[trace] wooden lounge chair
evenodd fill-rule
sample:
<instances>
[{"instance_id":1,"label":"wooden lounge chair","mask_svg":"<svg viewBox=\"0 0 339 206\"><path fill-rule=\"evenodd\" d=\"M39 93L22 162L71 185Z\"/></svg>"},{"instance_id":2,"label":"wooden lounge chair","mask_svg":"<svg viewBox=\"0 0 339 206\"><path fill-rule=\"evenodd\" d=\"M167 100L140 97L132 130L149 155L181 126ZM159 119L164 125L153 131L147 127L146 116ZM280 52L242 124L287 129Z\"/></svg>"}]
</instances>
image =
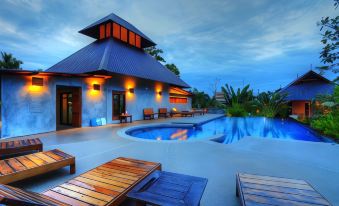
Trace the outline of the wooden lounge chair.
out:
<instances>
[{"instance_id":1,"label":"wooden lounge chair","mask_svg":"<svg viewBox=\"0 0 339 206\"><path fill-rule=\"evenodd\" d=\"M11 201L17 203L13 205L21 205L18 203L27 202L31 202L38 203L43 206L56 205L89 206L89 205L112 206L120 205L125 199L127 194L132 188L155 170L161 170L161 164L150 162L120 157L93 169L60 185L41 194L28 192L15 188L4 185L0 185L0 204Z\"/></svg>"},{"instance_id":2,"label":"wooden lounge chair","mask_svg":"<svg viewBox=\"0 0 339 206\"><path fill-rule=\"evenodd\" d=\"M242 173L236 175L237 183L236 185L237 187L236 193L238 197L240 197L241 204L244 206L257 205L277 205L312 206L317 205L319 206L324 205L328 206L331 205L328 201L309 184L303 180L290 179L266 176L262 176Z\"/></svg>"},{"instance_id":3,"label":"wooden lounge chair","mask_svg":"<svg viewBox=\"0 0 339 206\"><path fill-rule=\"evenodd\" d=\"M158 118L162 117L167 118L169 113L168 114L167 108L159 108L158 111Z\"/></svg>"},{"instance_id":4,"label":"wooden lounge chair","mask_svg":"<svg viewBox=\"0 0 339 206\"><path fill-rule=\"evenodd\" d=\"M28 139L9 141L1 142L0 145L0 159L4 156L22 153L32 151L39 151L39 152L43 151L43 145L39 138L36 138L32 139Z\"/></svg>"},{"instance_id":5,"label":"wooden lounge chair","mask_svg":"<svg viewBox=\"0 0 339 206\"><path fill-rule=\"evenodd\" d=\"M155 112L154 114L153 108L145 108L143 111L143 116L144 120L148 119L152 120L150 119L154 119Z\"/></svg>"},{"instance_id":6,"label":"wooden lounge chair","mask_svg":"<svg viewBox=\"0 0 339 206\"><path fill-rule=\"evenodd\" d=\"M175 116L176 115L180 115L182 117L193 117L194 116L194 112L186 111L179 111L181 112L177 111L172 111L171 113L171 117Z\"/></svg>"},{"instance_id":7,"label":"wooden lounge chair","mask_svg":"<svg viewBox=\"0 0 339 206\"><path fill-rule=\"evenodd\" d=\"M0 183L5 184L14 182L42 174L68 166L70 166L70 173L73 174L75 173L75 157L74 157L59 150L55 149L48 151L42 152L11 158L3 160L0 160Z\"/></svg>"}]
</instances>

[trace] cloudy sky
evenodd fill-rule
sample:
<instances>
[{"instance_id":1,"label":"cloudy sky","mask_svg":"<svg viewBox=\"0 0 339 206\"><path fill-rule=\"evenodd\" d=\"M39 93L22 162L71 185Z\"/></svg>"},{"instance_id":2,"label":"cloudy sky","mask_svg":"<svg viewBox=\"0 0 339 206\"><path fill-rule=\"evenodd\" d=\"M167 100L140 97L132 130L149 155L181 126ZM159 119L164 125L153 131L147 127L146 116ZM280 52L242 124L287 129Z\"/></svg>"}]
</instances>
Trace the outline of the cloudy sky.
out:
<instances>
[{"instance_id":1,"label":"cloudy sky","mask_svg":"<svg viewBox=\"0 0 339 206\"><path fill-rule=\"evenodd\" d=\"M113 12L133 24L158 44L158 47L164 50L164 56L168 63L175 63L180 69L182 78L192 86L210 93L213 84L217 79L220 85L227 83L239 87L249 83L255 91L273 90L285 85L311 68L320 65L319 54L321 47L320 41L321 37L316 22L326 15L333 16L339 11L334 9L332 0L207 0L112 0L108 1L82 0L73 1L65 0L2 0L0 10L0 50L12 53L16 57L24 61L23 69L46 69L61 60L93 41L91 38L78 33L80 29ZM326 74L330 78L334 77L330 74Z\"/></svg>"}]
</instances>

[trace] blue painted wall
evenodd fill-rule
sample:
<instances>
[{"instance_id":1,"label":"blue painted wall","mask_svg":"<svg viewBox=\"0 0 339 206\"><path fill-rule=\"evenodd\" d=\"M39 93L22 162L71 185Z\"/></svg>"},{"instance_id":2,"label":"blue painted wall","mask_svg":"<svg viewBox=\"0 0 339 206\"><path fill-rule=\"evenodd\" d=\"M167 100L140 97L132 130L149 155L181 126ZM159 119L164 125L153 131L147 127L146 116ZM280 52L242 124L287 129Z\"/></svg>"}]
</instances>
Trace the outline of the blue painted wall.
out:
<instances>
[{"instance_id":1,"label":"blue painted wall","mask_svg":"<svg viewBox=\"0 0 339 206\"><path fill-rule=\"evenodd\" d=\"M90 118L106 117L108 123L115 123L118 121L112 121L112 91L126 91L132 86L135 90L135 94L126 93L126 110L133 115L133 120L140 120L144 117L142 112L144 108L153 108L155 112L161 107L165 107L169 109L175 107L180 110L189 110L191 107L191 100L186 104L169 104L169 85L146 80L118 75L108 79L89 78L49 77L44 77L44 86L37 91L31 88L31 82L32 76L24 76L4 75L2 78L2 100L1 113L2 119L1 138L20 136L56 131L56 90L57 86L69 86L82 88L82 126L86 127L90 125ZM101 84L101 91L93 94L92 86L93 82ZM160 97L156 92L162 90L162 94Z\"/></svg>"}]
</instances>

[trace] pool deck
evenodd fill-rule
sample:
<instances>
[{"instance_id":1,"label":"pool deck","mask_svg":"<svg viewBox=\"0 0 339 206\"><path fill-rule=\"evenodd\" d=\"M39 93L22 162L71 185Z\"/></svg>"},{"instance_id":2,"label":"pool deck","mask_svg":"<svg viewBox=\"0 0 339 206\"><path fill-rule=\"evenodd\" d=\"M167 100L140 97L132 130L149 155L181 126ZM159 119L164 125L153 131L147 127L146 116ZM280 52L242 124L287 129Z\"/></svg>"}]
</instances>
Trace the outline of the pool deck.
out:
<instances>
[{"instance_id":1,"label":"pool deck","mask_svg":"<svg viewBox=\"0 0 339 206\"><path fill-rule=\"evenodd\" d=\"M339 144L323 143L300 141L256 138L246 137L235 143L227 145L209 141L185 141L174 143L168 143L159 141L149 142L126 139L118 136L116 132L127 126L161 122L173 122L172 118L153 121L139 121L131 124L111 125L94 128L85 128L61 131L40 135L45 150L57 148L76 156L77 170L76 175L69 175L68 168L63 169L13 184L15 186L39 192L46 190L112 159L121 156L153 161L162 163L164 169L162 170L209 178L208 184L202 199L201 205L219 206L224 205L240 205L235 193L235 173L241 172L300 179L304 179L311 184L334 205L339 206Z\"/></svg>"}]
</instances>

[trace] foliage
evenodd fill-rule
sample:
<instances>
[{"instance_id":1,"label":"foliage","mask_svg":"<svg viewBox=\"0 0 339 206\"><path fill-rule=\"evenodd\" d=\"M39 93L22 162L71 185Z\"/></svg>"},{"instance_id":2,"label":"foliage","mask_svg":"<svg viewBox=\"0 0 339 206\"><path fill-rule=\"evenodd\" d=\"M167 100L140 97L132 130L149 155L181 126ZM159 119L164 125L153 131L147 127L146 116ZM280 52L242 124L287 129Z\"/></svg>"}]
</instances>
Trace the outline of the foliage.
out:
<instances>
[{"instance_id":1,"label":"foliage","mask_svg":"<svg viewBox=\"0 0 339 206\"><path fill-rule=\"evenodd\" d=\"M226 102L226 107L227 105L229 115L236 116L245 116L249 113L251 113L253 107L253 103L254 97L253 92L254 91L249 89L250 85L246 85L245 87L241 89L239 88L235 91L233 87L226 84L225 87L222 87L222 91L224 95Z\"/></svg>"},{"instance_id":2,"label":"foliage","mask_svg":"<svg viewBox=\"0 0 339 206\"><path fill-rule=\"evenodd\" d=\"M216 100L214 97L212 98L207 94L201 91L197 91L199 90L195 88L191 91L193 95L192 98L192 107L195 108L216 108L225 109L225 106Z\"/></svg>"},{"instance_id":3,"label":"foliage","mask_svg":"<svg viewBox=\"0 0 339 206\"><path fill-rule=\"evenodd\" d=\"M339 51L338 53L339 45L339 16L338 16L331 18L327 16L322 18L322 19L318 24L319 27L320 25L320 31L322 31L322 38L321 43L324 45L320 54L321 62L325 64L325 66L318 68L322 71L325 71L330 70L335 73L339 73ZM334 0L334 6L336 10L339 5L339 0Z\"/></svg>"},{"instance_id":4,"label":"foliage","mask_svg":"<svg viewBox=\"0 0 339 206\"><path fill-rule=\"evenodd\" d=\"M339 138L339 112L337 111L326 115L320 116L317 118L312 120L311 123L311 127L312 127L323 132L326 135L330 135L328 136Z\"/></svg>"},{"instance_id":5,"label":"foliage","mask_svg":"<svg viewBox=\"0 0 339 206\"><path fill-rule=\"evenodd\" d=\"M152 56L158 61L160 62L164 62L164 63L166 62L164 58L161 55L163 52L164 51L158 48L155 47L157 46L151 46L153 47L149 47L144 49L145 51L146 52Z\"/></svg>"},{"instance_id":6,"label":"foliage","mask_svg":"<svg viewBox=\"0 0 339 206\"><path fill-rule=\"evenodd\" d=\"M334 137L339 138L339 86L335 86L335 90L333 95L321 95L316 97L315 103L316 107L315 108L315 114L311 120L311 127L321 131L325 134Z\"/></svg>"},{"instance_id":7,"label":"foliage","mask_svg":"<svg viewBox=\"0 0 339 206\"><path fill-rule=\"evenodd\" d=\"M23 62L14 58L12 54L4 52L1 52L0 69L21 69L20 66Z\"/></svg>"},{"instance_id":8,"label":"foliage","mask_svg":"<svg viewBox=\"0 0 339 206\"><path fill-rule=\"evenodd\" d=\"M233 103L232 105L227 108L227 114L228 116L237 117L243 117L248 115L248 113L243 105L242 105L238 103Z\"/></svg>"},{"instance_id":9,"label":"foliage","mask_svg":"<svg viewBox=\"0 0 339 206\"><path fill-rule=\"evenodd\" d=\"M256 97L255 104L256 105L260 115L267 117L275 117L286 107L286 103L285 99L287 95L286 94L282 94L279 92L262 92Z\"/></svg>"},{"instance_id":10,"label":"foliage","mask_svg":"<svg viewBox=\"0 0 339 206\"><path fill-rule=\"evenodd\" d=\"M174 64L166 64L165 66L176 75L179 77L180 77L180 72L176 65Z\"/></svg>"}]
</instances>

